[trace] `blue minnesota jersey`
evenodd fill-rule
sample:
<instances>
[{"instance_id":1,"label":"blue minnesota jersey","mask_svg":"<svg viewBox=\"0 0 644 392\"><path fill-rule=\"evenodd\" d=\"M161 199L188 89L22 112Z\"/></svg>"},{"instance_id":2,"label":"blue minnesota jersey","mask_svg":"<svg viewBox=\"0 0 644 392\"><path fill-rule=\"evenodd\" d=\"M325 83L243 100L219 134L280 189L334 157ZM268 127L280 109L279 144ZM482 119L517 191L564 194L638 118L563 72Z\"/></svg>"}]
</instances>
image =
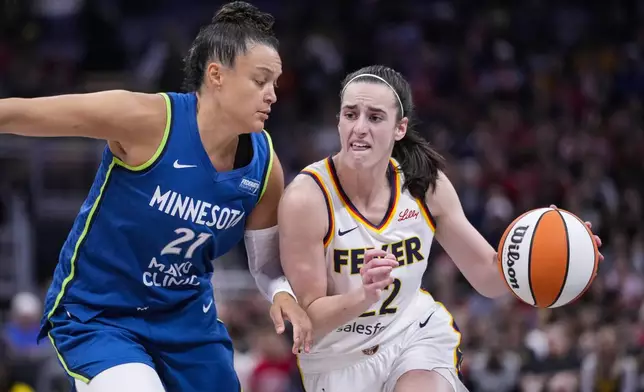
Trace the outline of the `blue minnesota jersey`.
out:
<instances>
[{"instance_id":1,"label":"blue minnesota jersey","mask_svg":"<svg viewBox=\"0 0 644 392\"><path fill-rule=\"evenodd\" d=\"M46 299L43 323L43 336L48 328L47 320L62 306L84 319L101 314L135 314L139 311L154 312L172 311L211 291L212 261L227 252L242 240L246 220L264 192L273 157L270 137L266 132L251 134L253 155L249 165L231 171L217 172L201 142L196 120L196 96L192 94L163 93L167 106L167 124L162 142L154 156L142 166L131 167L121 161L106 148L95 181L64 246Z\"/></svg>"}]
</instances>

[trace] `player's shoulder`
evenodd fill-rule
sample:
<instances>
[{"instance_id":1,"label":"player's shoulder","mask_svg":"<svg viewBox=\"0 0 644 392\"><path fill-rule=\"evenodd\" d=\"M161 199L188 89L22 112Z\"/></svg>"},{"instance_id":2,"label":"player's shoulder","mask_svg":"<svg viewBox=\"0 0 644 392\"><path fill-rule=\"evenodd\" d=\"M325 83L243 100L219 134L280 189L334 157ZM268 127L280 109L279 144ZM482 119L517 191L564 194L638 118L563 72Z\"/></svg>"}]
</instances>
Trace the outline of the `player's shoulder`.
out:
<instances>
[{"instance_id":1,"label":"player's shoulder","mask_svg":"<svg viewBox=\"0 0 644 392\"><path fill-rule=\"evenodd\" d=\"M164 94L158 93L146 93L133 91L122 89L113 89L78 95L86 102L117 110L127 106L129 110L121 112L121 116L126 116L132 113L138 113L142 110L165 110L165 101Z\"/></svg>"},{"instance_id":2,"label":"player's shoulder","mask_svg":"<svg viewBox=\"0 0 644 392\"><path fill-rule=\"evenodd\" d=\"M286 232L297 233L300 235L310 235L316 238L323 238L328 226L328 212L327 200L322 191L315 178L302 171L294 178L286 188L279 204L278 215L278 220L280 228Z\"/></svg>"},{"instance_id":3,"label":"player's shoulder","mask_svg":"<svg viewBox=\"0 0 644 392\"><path fill-rule=\"evenodd\" d=\"M315 209L325 205L325 199L317 179L308 172L302 171L289 183L284 192L282 199L281 204L290 208L300 210Z\"/></svg>"},{"instance_id":4,"label":"player's shoulder","mask_svg":"<svg viewBox=\"0 0 644 392\"><path fill-rule=\"evenodd\" d=\"M296 175L286 188L285 190L284 197L290 199L290 201L294 201L306 203L312 194L313 193L319 192L319 187L314 177L309 174L309 172L302 171Z\"/></svg>"},{"instance_id":5,"label":"player's shoulder","mask_svg":"<svg viewBox=\"0 0 644 392\"><path fill-rule=\"evenodd\" d=\"M327 190L328 185L327 172L325 167L327 158L310 164L300 171L288 185L285 190L281 203L282 206L288 206L290 209L304 211L308 209L314 214L320 211L326 211L330 206L329 193Z\"/></svg>"},{"instance_id":6,"label":"player's shoulder","mask_svg":"<svg viewBox=\"0 0 644 392\"><path fill-rule=\"evenodd\" d=\"M130 166L137 166L145 162L150 158L147 154L157 150L163 139L164 134L168 133L168 129L172 115L170 101L168 97L161 94L136 92L127 90L108 90L95 93L97 97L96 105L100 105L106 113L106 117L113 119L119 123L110 123L110 129L119 130L119 135L112 138L108 138L111 151L118 157Z\"/></svg>"},{"instance_id":7,"label":"player's shoulder","mask_svg":"<svg viewBox=\"0 0 644 392\"><path fill-rule=\"evenodd\" d=\"M433 191L435 192L439 191L442 188L449 187L453 187L453 186L450 180L445 172L441 170L438 170L435 189L434 187ZM429 192L432 192L432 189L430 188Z\"/></svg>"},{"instance_id":8,"label":"player's shoulder","mask_svg":"<svg viewBox=\"0 0 644 392\"><path fill-rule=\"evenodd\" d=\"M171 104L167 95L156 93L147 93L124 90L110 90L99 92L102 101L105 106L110 106L112 101L115 104L111 106L115 109L114 115L123 120L122 123L130 126L130 128L136 128L140 134L142 129L159 129L163 130L170 115ZM122 109L127 108L127 110Z\"/></svg>"},{"instance_id":9,"label":"player's shoulder","mask_svg":"<svg viewBox=\"0 0 644 392\"><path fill-rule=\"evenodd\" d=\"M436 178L435 185L430 185L426 191L425 195L426 199L430 199L439 195L445 192L445 190L453 186L450 180L445 172L441 170L438 170Z\"/></svg>"},{"instance_id":10,"label":"player's shoulder","mask_svg":"<svg viewBox=\"0 0 644 392\"><path fill-rule=\"evenodd\" d=\"M328 177L330 174L328 169L329 163L328 164L329 158L326 158L312 163L303 168L291 183L298 192L316 190L322 195L323 190L326 186L325 183L328 182Z\"/></svg>"},{"instance_id":11,"label":"player's shoulder","mask_svg":"<svg viewBox=\"0 0 644 392\"><path fill-rule=\"evenodd\" d=\"M452 183L444 171L439 170L435 186L428 189L425 198L425 202L434 215L437 216L442 215L444 211L452 207L454 202L458 202L458 195Z\"/></svg>"}]
</instances>

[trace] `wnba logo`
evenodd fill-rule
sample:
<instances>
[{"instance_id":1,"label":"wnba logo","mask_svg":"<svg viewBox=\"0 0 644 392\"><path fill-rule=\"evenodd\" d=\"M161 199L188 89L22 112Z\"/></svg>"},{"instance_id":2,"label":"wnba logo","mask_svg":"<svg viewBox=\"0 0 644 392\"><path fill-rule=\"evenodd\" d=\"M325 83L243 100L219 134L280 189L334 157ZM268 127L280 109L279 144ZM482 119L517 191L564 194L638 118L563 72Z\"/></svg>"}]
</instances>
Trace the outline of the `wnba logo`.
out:
<instances>
[{"instance_id":1,"label":"wnba logo","mask_svg":"<svg viewBox=\"0 0 644 392\"><path fill-rule=\"evenodd\" d=\"M241 181L239 185L239 189L245 192L252 194L252 195L256 195L260 187L260 183L258 181L244 177Z\"/></svg>"},{"instance_id":2,"label":"wnba logo","mask_svg":"<svg viewBox=\"0 0 644 392\"><path fill-rule=\"evenodd\" d=\"M512 288L519 289L519 285L516 278L516 272L514 268L515 263L520 259L519 249L527 231L530 226L519 226L514 229L510 239L511 244L508 246L507 261L506 263L508 268L507 270L507 274L509 277L508 282Z\"/></svg>"}]
</instances>

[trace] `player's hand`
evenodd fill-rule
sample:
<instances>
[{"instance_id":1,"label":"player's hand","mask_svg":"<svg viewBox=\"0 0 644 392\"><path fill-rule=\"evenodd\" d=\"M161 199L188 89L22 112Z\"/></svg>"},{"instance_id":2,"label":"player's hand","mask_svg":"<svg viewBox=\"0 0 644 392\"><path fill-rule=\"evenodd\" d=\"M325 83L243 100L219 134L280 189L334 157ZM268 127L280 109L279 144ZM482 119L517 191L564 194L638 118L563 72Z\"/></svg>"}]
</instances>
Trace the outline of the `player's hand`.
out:
<instances>
[{"instance_id":1,"label":"player's hand","mask_svg":"<svg viewBox=\"0 0 644 392\"><path fill-rule=\"evenodd\" d=\"M367 301L371 303L377 302L383 289L392 284L394 279L391 276L392 269L400 265L395 257L391 254L379 249L370 249L365 252L364 260L364 264L360 271L362 279L363 287Z\"/></svg>"},{"instance_id":2,"label":"player's hand","mask_svg":"<svg viewBox=\"0 0 644 392\"><path fill-rule=\"evenodd\" d=\"M288 320L293 325L293 342L292 353L297 354L303 351L309 354L313 339L312 324L306 312L302 309L294 298L288 292L278 292L275 296L270 309L270 315L275 327L277 333L281 334L285 331L284 320Z\"/></svg>"},{"instance_id":3,"label":"player's hand","mask_svg":"<svg viewBox=\"0 0 644 392\"><path fill-rule=\"evenodd\" d=\"M602 246L602 242L600 237L594 234L593 233L593 238L597 246L597 248L600 248ZM591 232L592 234L592 223L588 221L585 222L585 224ZM604 256L603 256L600 251L599 256L599 260L600 262L604 260Z\"/></svg>"},{"instance_id":4,"label":"player's hand","mask_svg":"<svg viewBox=\"0 0 644 392\"><path fill-rule=\"evenodd\" d=\"M593 233L593 238L597 246L598 249L602 246L602 242L600 237L594 234ZM592 234L592 223L586 220L585 224L591 232ZM600 262L604 260L604 256L600 253L599 254L599 258ZM550 208L556 209L558 208L554 205L550 205Z\"/></svg>"}]
</instances>

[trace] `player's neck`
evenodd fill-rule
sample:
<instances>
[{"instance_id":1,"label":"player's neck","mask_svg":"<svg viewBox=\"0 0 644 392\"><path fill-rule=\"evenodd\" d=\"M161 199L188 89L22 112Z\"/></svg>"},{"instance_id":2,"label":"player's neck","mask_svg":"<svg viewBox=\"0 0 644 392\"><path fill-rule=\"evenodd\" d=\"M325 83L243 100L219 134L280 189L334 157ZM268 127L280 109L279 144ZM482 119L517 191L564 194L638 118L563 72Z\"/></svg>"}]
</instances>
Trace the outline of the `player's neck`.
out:
<instances>
[{"instance_id":1,"label":"player's neck","mask_svg":"<svg viewBox=\"0 0 644 392\"><path fill-rule=\"evenodd\" d=\"M380 193L385 189L389 189L389 182L387 174L388 161L370 168L362 168L357 170L349 166L336 156L334 162L341 186L351 201L355 204L361 204L368 205L377 198Z\"/></svg>"},{"instance_id":2,"label":"player's neck","mask_svg":"<svg viewBox=\"0 0 644 392\"><path fill-rule=\"evenodd\" d=\"M198 95L197 110L197 123L200 136L204 148L210 156L224 156L235 153L238 142L239 132L236 132L236 127L229 117L227 116L217 107L215 102L210 102L208 95ZM216 108L213 110L199 110L204 107L209 108Z\"/></svg>"}]
</instances>

